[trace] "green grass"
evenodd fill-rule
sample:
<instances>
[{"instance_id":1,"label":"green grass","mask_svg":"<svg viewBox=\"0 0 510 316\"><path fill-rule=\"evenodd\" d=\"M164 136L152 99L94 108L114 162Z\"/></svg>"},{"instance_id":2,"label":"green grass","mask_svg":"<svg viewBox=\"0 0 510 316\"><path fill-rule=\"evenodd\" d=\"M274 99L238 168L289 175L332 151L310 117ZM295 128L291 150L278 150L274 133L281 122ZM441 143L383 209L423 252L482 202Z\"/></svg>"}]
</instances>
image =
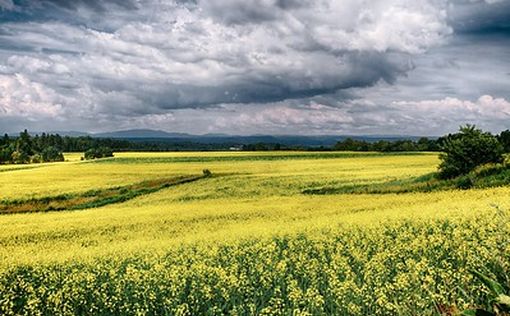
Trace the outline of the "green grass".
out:
<instances>
[{"instance_id":1,"label":"green grass","mask_svg":"<svg viewBox=\"0 0 510 316\"><path fill-rule=\"evenodd\" d=\"M481 167L466 175L451 179L440 179L437 172L429 173L421 176L376 183L352 185L346 185L335 187L307 188L302 191L303 194L314 194L318 195L333 194L380 194L399 193L422 192L431 192L440 190L444 190L480 188L486 188L510 185L510 164L495 164Z\"/></svg>"}]
</instances>

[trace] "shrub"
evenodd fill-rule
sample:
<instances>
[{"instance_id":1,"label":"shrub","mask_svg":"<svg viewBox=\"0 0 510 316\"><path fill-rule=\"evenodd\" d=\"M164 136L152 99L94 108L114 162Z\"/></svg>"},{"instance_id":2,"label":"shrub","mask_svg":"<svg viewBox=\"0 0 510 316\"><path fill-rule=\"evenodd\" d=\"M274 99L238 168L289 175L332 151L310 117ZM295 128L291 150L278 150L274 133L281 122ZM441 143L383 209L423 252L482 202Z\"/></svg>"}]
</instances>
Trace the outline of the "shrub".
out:
<instances>
[{"instance_id":1,"label":"shrub","mask_svg":"<svg viewBox=\"0 0 510 316\"><path fill-rule=\"evenodd\" d=\"M39 163L43 162L43 160L40 154L34 154L31 158L31 163Z\"/></svg>"},{"instance_id":2,"label":"shrub","mask_svg":"<svg viewBox=\"0 0 510 316\"><path fill-rule=\"evenodd\" d=\"M497 164L493 163L485 164L476 168L473 172L477 177L487 177L500 174L510 168L510 165L504 162L505 163Z\"/></svg>"},{"instance_id":3,"label":"shrub","mask_svg":"<svg viewBox=\"0 0 510 316\"><path fill-rule=\"evenodd\" d=\"M503 149L496 137L489 133L481 130L472 125L467 125L460 128L459 133L450 135L445 139L440 157L442 161L439 167L439 176L444 179L451 178L466 174L473 170L478 166L488 163L501 163L503 160Z\"/></svg>"},{"instance_id":4,"label":"shrub","mask_svg":"<svg viewBox=\"0 0 510 316\"><path fill-rule=\"evenodd\" d=\"M113 157L113 152L111 148L105 147L100 147L98 148L92 148L87 150L84 155L84 159L88 160L91 159L95 159L109 157Z\"/></svg>"},{"instance_id":5,"label":"shrub","mask_svg":"<svg viewBox=\"0 0 510 316\"><path fill-rule=\"evenodd\" d=\"M466 190L472 188L474 184L473 178L468 175L466 175L461 177L456 181L456 187L460 189Z\"/></svg>"}]
</instances>

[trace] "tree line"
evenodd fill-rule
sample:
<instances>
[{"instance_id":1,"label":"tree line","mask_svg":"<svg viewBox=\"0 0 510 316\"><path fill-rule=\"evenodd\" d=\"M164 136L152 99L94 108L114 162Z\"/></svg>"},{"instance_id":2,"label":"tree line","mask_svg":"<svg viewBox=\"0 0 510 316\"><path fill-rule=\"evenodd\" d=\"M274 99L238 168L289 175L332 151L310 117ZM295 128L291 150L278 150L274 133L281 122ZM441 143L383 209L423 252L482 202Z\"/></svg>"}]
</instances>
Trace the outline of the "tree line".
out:
<instances>
[{"instance_id":1,"label":"tree line","mask_svg":"<svg viewBox=\"0 0 510 316\"><path fill-rule=\"evenodd\" d=\"M34 163L46 162L63 161L64 157L61 149L52 142L49 141L48 135L33 137L26 130L20 133L19 137L10 138L6 133L0 141L0 163L13 163L17 164Z\"/></svg>"},{"instance_id":2,"label":"tree line","mask_svg":"<svg viewBox=\"0 0 510 316\"><path fill-rule=\"evenodd\" d=\"M460 137L458 133L450 134L437 138L431 138L423 137L416 140L407 139L370 141L349 137L339 141L333 146L308 147L300 146L289 146L278 143L263 143L247 144L237 147L244 151L263 151L286 150L302 150L325 151L366 151L389 152L424 151L438 152L443 150L448 140ZM505 152L510 152L510 130L506 130L497 135L493 135L500 144Z\"/></svg>"},{"instance_id":3,"label":"tree line","mask_svg":"<svg viewBox=\"0 0 510 316\"><path fill-rule=\"evenodd\" d=\"M449 141L460 137L461 133L453 133L434 139L423 137L417 140L394 140L396 141L380 140L375 142L371 142L363 140L357 140L350 137L338 142L333 146L333 150L346 151L372 151L389 152L412 151L443 151L446 145ZM505 152L510 152L510 130L506 130L497 135L493 135L487 132L483 132L488 135L494 136L494 138L502 147Z\"/></svg>"},{"instance_id":4,"label":"tree line","mask_svg":"<svg viewBox=\"0 0 510 316\"><path fill-rule=\"evenodd\" d=\"M95 139L91 137L77 137L61 136L57 134L49 134L43 133L40 135L31 136L26 129L16 137L11 137L7 134L0 138L0 164L18 164L50 162L64 161L64 157L63 152L84 152L84 159L91 159L114 156L112 148L123 148L123 146L127 146L129 142L120 140L104 139Z\"/></svg>"},{"instance_id":5,"label":"tree line","mask_svg":"<svg viewBox=\"0 0 510 316\"><path fill-rule=\"evenodd\" d=\"M191 150L226 150L233 144L203 144L186 141L180 142L170 142L163 140L133 140L102 138L95 138L88 136L71 137L43 133L39 135L31 136L26 129L15 137L11 137L6 134L0 138L0 163L30 163L64 161L63 152L84 152L84 159L92 159L113 156L113 152L124 151L168 151ZM317 147L287 146L283 144L270 144L262 143L239 145L235 148L247 151L284 150L367 151L393 152L408 151L443 151L449 141L459 137L459 132L434 139L424 137L417 140L381 140L373 142L351 138L347 138L330 147ZM499 144L504 152L510 152L510 130L506 130L497 135L492 135Z\"/></svg>"}]
</instances>

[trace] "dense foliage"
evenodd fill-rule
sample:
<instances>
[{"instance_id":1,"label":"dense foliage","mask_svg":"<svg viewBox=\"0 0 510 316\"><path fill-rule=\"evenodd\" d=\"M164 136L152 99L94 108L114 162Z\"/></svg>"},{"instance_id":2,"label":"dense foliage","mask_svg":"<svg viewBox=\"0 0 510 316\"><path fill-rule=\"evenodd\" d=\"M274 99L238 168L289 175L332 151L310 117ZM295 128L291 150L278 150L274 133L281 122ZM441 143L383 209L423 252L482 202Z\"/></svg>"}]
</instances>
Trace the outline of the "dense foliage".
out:
<instances>
[{"instance_id":1,"label":"dense foliage","mask_svg":"<svg viewBox=\"0 0 510 316\"><path fill-rule=\"evenodd\" d=\"M409 139L405 140L381 140L373 142L365 140L352 138L347 138L335 144L332 149L342 151L369 151L392 152L415 151L441 151L448 146L451 141L459 137L459 134L450 134L434 139L423 137L417 140L413 140ZM494 138L498 141L492 142L499 148L496 142L499 142L503 148L505 152L510 152L510 129L502 132ZM490 135L490 133L485 133L485 135Z\"/></svg>"},{"instance_id":2,"label":"dense foliage","mask_svg":"<svg viewBox=\"0 0 510 316\"><path fill-rule=\"evenodd\" d=\"M113 157L113 152L111 148L102 146L104 147L91 148L84 152L84 159L88 160L93 159L95 159Z\"/></svg>"},{"instance_id":3,"label":"dense foliage","mask_svg":"<svg viewBox=\"0 0 510 316\"><path fill-rule=\"evenodd\" d=\"M506 130L502 132L498 135L498 139L501 144L503 147L505 152L510 153L510 130Z\"/></svg>"},{"instance_id":4,"label":"dense foliage","mask_svg":"<svg viewBox=\"0 0 510 316\"><path fill-rule=\"evenodd\" d=\"M25 129L17 138L10 138L6 133L0 142L0 163L12 163L19 164L47 162L64 161L64 157L60 148L55 146L54 135L49 135L43 134L39 136L32 137Z\"/></svg>"},{"instance_id":5,"label":"dense foliage","mask_svg":"<svg viewBox=\"0 0 510 316\"><path fill-rule=\"evenodd\" d=\"M90 149L109 148L115 151L144 150L150 151L155 150L157 151L166 149L157 145L133 142L125 140L102 138L93 138L89 136L82 136L76 137L66 136L62 136L58 134L49 134L43 133L40 135L31 136L26 130L16 137L9 137L7 134L0 138L0 163L13 163L23 161L23 163L32 162L31 156L36 155L35 160L40 159L43 161L58 161L59 155L53 155L56 151L60 153L65 152L84 152ZM12 154L16 151L20 152L15 154L16 160L12 159Z\"/></svg>"},{"instance_id":6,"label":"dense foliage","mask_svg":"<svg viewBox=\"0 0 510 316\"><path fill-rule=\"evenodd\" d=\"M339 142L334 146L333 150L350 151L379 151L384 152L407 151L435 151L439 150L439 145L437 140L424 137L416 141L410 140L394 140L396 141L380 140L375 142L371 142L349 138Z\"/></svg>"},{"instance_id":7,"label":"dense foliage","mask_svg":"<svg viewBox=\"0 0 510 316\"><path fill-rule=\"evenodd\" d=\"M469 125L460 128L458 133L448 136L442 146L442 152L440 155L441 163L439 167L439 175L443 178L451 178L466 174L481 165L489 163L501 163L503 160L503 147L496 137L489 133L476 128L475 126Z\"/></svg>"},{"instance_id":8,"label":"dense foliage","mask_svg":"<svg viewBox=\"0 0 510 316\"><path fill-rule=\"evenodd\" d=\"M130 141L106 139L96 139L89 137L71 137L67 136L63 137L57 134L48 134L44 133L33 136L26 130L16 137L9 137L6 133L0 140L0 164L11 164L9 163L19 164L64 161L63 152L74 152L78 151L85 152L84 159L93 159L113 156L112 146L118 148L129 148Z\"/></svg>"}]
</instances>

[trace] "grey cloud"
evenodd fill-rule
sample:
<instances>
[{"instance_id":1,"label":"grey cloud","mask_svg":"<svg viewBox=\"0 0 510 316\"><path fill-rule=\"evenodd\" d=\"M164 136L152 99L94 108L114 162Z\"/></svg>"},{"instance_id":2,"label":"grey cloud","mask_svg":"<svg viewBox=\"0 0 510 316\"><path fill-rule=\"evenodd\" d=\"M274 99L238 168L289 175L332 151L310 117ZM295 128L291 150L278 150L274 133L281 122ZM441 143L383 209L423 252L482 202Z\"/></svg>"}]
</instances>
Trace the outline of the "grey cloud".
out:
<instances>
[{"instance_id":1,"label":"grey cloud","mask_svg":"<svg viewBox=\"0 0 510 316\"><path fill-rule=\"evenodd\" d=\"M454 1L449 7L449 21L457 33L472 33L479 34L502 33L510 36L510 1L506 0L500 1Z\"/></svg>"},{"instance_id":2,"label":"grey cloud","mask_svg":"<svg viewBox=\"0 0 510 316\"><path fill-rule=\"evenodd\" d=\"M238 1L234 0L218 1L215 0L211 1L201 1L201 3L206 10L214 17L223 23L230 24L258 23L275 19L279 16L279 12L277 12L278 7L273 4L261 1L254 2L246 1Z\"/></svg>"},{"instance_id":3,"label":"grey cloud","mask_svg":"<svg viewBox=\"0 0 510 316\"><path fill-rule=\"evenodd\" d=\"M315 50L297 49L302 38L303 26L295 19L264 23L262 18L257 28L240 28L214 22L207 14L215 15L208 10L214 2L204 6L205 14L178 4L165 5L166 10L148 22L143 16L144 11L137 12L142 19L129 22L113 32L105 32L62 22L3 23L0 27L7 64L2 73L25 73L32 81L45 85L56 92L62 91L62 81L66 82L66 95L82 100L80 85L86 85L90 90L105 93L112 91L127 95L144 109L132 112L135 116L150 109L171 109L209 106L224 103L236 103L269 102L328 93L344 88L369 86L381 80L394 83L395 78L409 70L408 51L415 48L402 47L392 38L374 37L370 34L341 33L338 41L319 30L304 37L313 39ZM268 2L267 8L296 9L313 3L291 1ZM126 112L115 108L127 105L113 103L107 105L98 104L103 111ZM250 10L256 6L252 3L229 0L229 4ZM30 58L28 64L8 62L23 57ZM326 17L317 16L318 20L328 20L329 28L335 24L327 13ZM417 12L428 19L435 19L433 14ZM366 26L371 29L374 23L386 23L382 20L375 20ZM432 27L431 32L441 32L447 28ZM236 13L235 16L251 18L251 14ZM418 37L411 45L422 46ZM35 71L29 67L32 63L39 66ZM314 18L309 16L307 24L313 23ZM401 25L403 37L407 29ZM345 8L336 8L344 14ZM418 10L411 6L405 10ZM338 27L341 32L343 27L343 22ZM386 52L390 46L394 52ZM16 47L17 43L23 43L21 47Z\"/></svg>"},{"instance_id":4,"label":"grey cloud","mask_svg":"<svg viewBox=\"0 0 510 316\"><path fill-rule=\"evenodd\" d=\"M15 6L12 0L0 0L0 10L13 10Z\"/></svg>"},{"instance_id":5,"label":"grey cloud","mask_svg":"<svg viewBox=\"0 0 510 316\"><path fill-rule=\"evenodd\" d=\"M120 7L126 9L134 9L137 7L135 2L131 0L110 0L106 1L98 0L75 0L71 1L67 0L41 0L37 1L27 0L20 0L14 5L7 5L7 8L12 10L16 8L19 10L45 10L49 6L53 8L58 7L71 10L75 10L81 7L84 7L95 11L102 12L106 10L112 5ZM15 4L11 1L7 0L6 3L8 4L10 3ZM2 5L0 1L0 6Z\"/></svg>"},{"instance_id":6,"label":"grey cloud","mask_svg":"<svg viewBox=\"0 0 510 316\"><path fill-rule=\"evenodd\" d=\"M254 116L259 109L265 109L257 124L269 128L260 121L267 119L272 129L333 130L336 123L354 131L396 128L400 123L413 124L391 104L395 101L441 100L447 96L461 95L463 100L475 100L485 93L500 98L509 79L501 80L499 69L509 65L503 61L508 43L499 38L483 42L494 49L490 54L493 58L473 63L476 56L465 51L466 46L482 54L483 44L476 44L476 31L489 27L502 27L508 2L488 3L456 0L450 7L445 1L376 0L372 1L245 0L113 1L82 0L73 2L58 0L16 2L14 7L6 0L0 2L0 64L0 117L6 125L6 116L12 121L38 122L42 120L61 126L78 122L92 130L97 122L115 121L117 126L172 123L175 128L186 129L175 122L199 122L188 129L211 127L224 113L224 109L232 105L236 114ZM453 34L450 25L464 36ZM321 104L316 108L309 108L309 104ZM497 80L489 78L495 71Z\"/></svg>"}]
</instances>

